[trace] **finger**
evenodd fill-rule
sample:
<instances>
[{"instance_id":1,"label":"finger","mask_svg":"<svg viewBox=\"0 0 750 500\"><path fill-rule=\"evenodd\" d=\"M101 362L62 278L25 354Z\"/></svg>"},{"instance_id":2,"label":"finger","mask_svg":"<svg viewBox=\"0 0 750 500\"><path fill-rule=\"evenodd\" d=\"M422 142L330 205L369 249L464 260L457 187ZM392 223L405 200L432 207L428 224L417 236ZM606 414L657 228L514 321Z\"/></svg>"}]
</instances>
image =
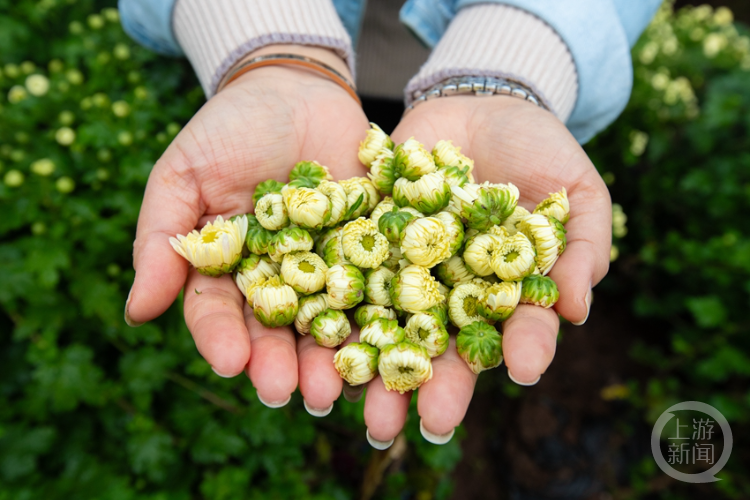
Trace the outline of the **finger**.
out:
<instances>
[{"instance_id":1,"label":"finger","mask_svg":"<svg viewBox=\"0 0 750 500\"><path fill-rule=\"evenodd\" d=\"M520 304L513 315L503 324L503 339L502 343L504 359L510 376L513 380L522 385L533 385L546 370L554 356L556 348L556 341L559 328L559 320L556 313L551 309L547 309L537 306Z\"/></svg>"},{"instance_id":2,"label":"finger","mask_svg":"<svg viewBox=\"0 0 750 500\"><path fill-rule=\"evenodd\" d=\"M458 354L456 349L455 338L451 336L449 347L444 354L432 359L433 373L433 378L420 388L418 394L418 412L422 420L422 428L426 438L432 442L443 441L439 438L443 436L450 438L454 430L463 420L472 397L477 376L471 370L466 363Z\"/></svg>"},{"instance_id":3,"label":"finger","mask_svg":"<svg viewBox=\"0 0 750 500\"><path fill-rule=\"evenodd\" d=\"M334 366L333 360L336 353L336 349L319 346L311 334L297 338L297 354L299 366L299 381L300 391L304 399L306 409L313 416L321 417L329 414L333 407L334 402L342 392L343 382Z\"/></svg>"},{"instance_id":4,"label":"finger","mask_svg":"<svg viewBox=\"0 0 750 500\"><path fill-rule=\"evenodd\" d=\"M201 354L212 367L217 374L223 377L232 377L241 374L250 359L251 345L243 314L244 298L229 275L217 278L203 276L193 269L189 274L185 287L184 309L186 323Z\"/></svg>"},{"instance_id":5,"label":"finger","mask_svg":"<svg viewBox=\"0 0 750 500\"><path fill-rule=\"evenodd\" d=\"M603 188L577 189L575 185L570 197L571 216L566 226L567 247L548 275L557 283L560 295L555 310L564 317L575 324L582 324L587 318L590 310L592 289L607 273L609 266L611 239L611 204L608 192Z\"/></svg>"},{"instance_id":6,"label":"finger","mask_svg":"<svg viewBox=\"0 0 750 500\"><path fill-rule=\"evenodd\" d=\"M136 271L135 280L128 297L125 315L127 323L134 326L159 316L173 303L185 281L189 265L187 261L174 251L169 242L169 238L179 234L186 234L194 228L200 215L199 196L195 181L184 164L176 160L172 162L161 160L153 170L148 183L139 217L134 249L134 267Z\"/></svg>"},{"instance_id":7,"label":"finger","mask_svg":"<svg viewBox=\"0 0 750 500\"><path fill-rule=\"evenodd\" d=\"M365 399L364 417L371 443L376 447L378 442L384 445L392 441L402 429L406 420L408 409L412 394L410 391L400 395L397 391L387 391L379 374L368 383ZM373 439L376 443L372 443Z\"/></svg>"},{"instance_id":8,"label":"finger","mask_svg":"<svg viewBox=\"0 0 750 500\"><path fill-rule=\"evenodd\" d=\"M245 305L245 323L250 335L252 354L247 372L253 384L262 403L270 407L280 407L288 403L298 383L298 368L294 332L290 326L275 328L267 328L257 321L250 306Z\"/></svg>"}]
</instances>

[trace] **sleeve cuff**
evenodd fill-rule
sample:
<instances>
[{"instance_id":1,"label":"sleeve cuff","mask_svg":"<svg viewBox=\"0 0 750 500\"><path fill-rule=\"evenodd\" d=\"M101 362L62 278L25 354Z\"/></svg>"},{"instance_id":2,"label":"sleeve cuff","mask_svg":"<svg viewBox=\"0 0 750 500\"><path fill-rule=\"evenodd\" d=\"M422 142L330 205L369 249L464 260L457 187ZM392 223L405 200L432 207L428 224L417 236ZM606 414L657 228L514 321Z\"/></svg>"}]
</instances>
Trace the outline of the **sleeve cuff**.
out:
<instances>
[{"instance_id":1,"label":"sleeve cuff","mask_svg":"<svg viewBox=\"0 0 750 500\"><path fill-rule=\"evenodd\" d=\"M491 76L512 79L529 87L545 102L559 119L564 122L569 118L575 106L578 92L578 77L575 64L566 44L552 28L539 18L523 10L500 4L479 4L462 8L453 20L428 60L416 76L411 79L405 90L407 98L417 90L424 90L441 81L451 77L466 76Z\"/></svg>"},{"instance_id":2,"label":"sleeve cuff","mask_svg":"<svg viewBox=\"0 0 750 500\"><path fill-rule=\"evenodd\" d=\"M245 0L179 0L175 6L172 21L176 38L192 65L207 96L212 96L225 73L247 54L267 45L285 43L317 46L332 49L345 60L354 75L354 58L350 39L330 0L256 0L251 4Z\"/></svg>"}]
</instances>

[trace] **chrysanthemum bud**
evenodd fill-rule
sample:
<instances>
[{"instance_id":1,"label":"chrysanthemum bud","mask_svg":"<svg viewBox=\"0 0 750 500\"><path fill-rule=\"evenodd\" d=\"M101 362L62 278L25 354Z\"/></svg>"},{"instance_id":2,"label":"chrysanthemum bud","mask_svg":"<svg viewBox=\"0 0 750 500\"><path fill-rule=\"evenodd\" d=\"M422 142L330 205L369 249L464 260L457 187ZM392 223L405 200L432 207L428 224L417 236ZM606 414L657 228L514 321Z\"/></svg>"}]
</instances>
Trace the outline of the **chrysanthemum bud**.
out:
<instances>
[{"instance_id":1,"label":"chrysanthemum bud","mask_svg":"<svg viewBox=\"0 0 750 500\"><path fill-rule=\"evenodd\" d=\"M564 228L559 228L551 218L542 214L535 213L524 218L518 225L520 232L526 235L531 242L536 251L536 264L543 275L545 275L549 272L559 256L565 244L565 232Z\"/></svg>"},{"instance_id":2,"label":"chrysanthemum bud","mask_svg":"<svg viewBox=\"0 0 750 500\"><path fill-rule=\"evenodd\" d=\"M240 291L245 295L248 287L270 277L279 275L280 271L280 265L275 263L266 255L261 256L256 254L250 254L248 258L242 259L235 269L235 281Z\"/></svg>"},{"instance_id":3,"label":"chrysanthemum bud","mask_svg":"<svg viewBox=\"0 0 750 500\"><path fill-rule=\"evenodd\" d=\"M460 153L462 147L454 146L451 140L439 140L436 144L432 151L435 163L439 167L462 167L467 168L467 172L469 173L473 170L474 164L473 160Z\"/></svg>"},{"instance_id":4,"label":"chrysanthemum bud","mask_svg":"<svg viewBox=\"0 0 750 500\"><path fill-rule=\"evenodd\" d=\"M281 266L281 274L285 282L289 285L293 287L296 292L303 294L309 294L317 292L323 289L326 284L326 275L328 268L322 258L316 254L308 251L294 252L285 254Z\"/></svg>"},{"instance_id":5,"label":"chrysanthemum bud","mask_svg":"<svg viewBox=\"0 0 750 500\"><path fill-rule=\"evenodd\" d=\"M459 283L474 280L477 276L467 266L462 257L456 255L436 266L436 275L440 281L449 287L452 287Z\"/></svg>"},{"instance_id":6,"label":"chrysanthemum bud","mask_svg":"<svg viewBox=\"0 0 750 500\"><path fill-rule=\"evenodd\" d=\"M405 337L405 332L398 324L398 320L376 319L366 324L361 328L360 335L360 341L374 346L380 349L389 344L394 344L403 341Z\"/></svg>"},{"instance_id":7,"label":"chrysanthemum bud","mask_svg":"<svg viewBox=\"0 0 750 500\"><path fill-rule=\"evenodd\" d=\"M368 177L379 191L390 196L392 192L394 184L398 178L398 174L395 168L394 155L393 151L389 149L383 149L375 158L371 165Z\"/></svg>"},{"instance_id":8,"label":"chrysanthemum bud","mask_svg":"<svg viewBox=\"0 0 750 500\"><path fill-rule=\"evenodd\" d=\"M289 177L290 182L300 178L308 180L316 186L323 180L331 181L333 179L329 172L328 168L315 161L301 161L303 162L298 162L290 172Z\"/></svg>"},{"instance_id":9,"label":"chrysanthemum bud","mask_svg":"<svg viewBox=\"0 0 750 500\"><path fill-rule=\"evenodd\" d=\"M268 247L275 233L266 229L260 224L255 216L251 214L246 216L248 223L248 229L246 235L245 243L248 250L252 253L260 255L268 253Z\"/></svg>"},{"instance_id":10,"label":"chrysanthemum bud","mask_svg":"<svg viewBox=\"0 0 750 500\"><path fill-rule=\"evenodd\" d=\"M398 271L400 268L399 262L401 261L403 257L399 245L389 245L389 253L388 257L381 265L385 267L394 272Z\"/></svg>"},{"instance_id":11,"label":"chrysanthemum bud","mask_svg":"<svg viewBox=\"0 0 750 500\"><path fill-rule=\"evenodd\" d=\"M502 245L492 253L490 264L496 275L501 279L507 281L520 281L532 274L536 265L534 248L528 238L522 233L517 233L516 235L510 236L504 240Z\"/></svg>"},{"instance_id":12,"label":"chrysanthemum bud","mask_svg":"<svg viewBox=\"0 0 750 500\"><path fill-rule=\"evenodd\" d=\"M426 150L422 144L417 141L412 137L405 142L395 147L394 152L395 157L394 162L399 175L411 181L415 181L422 176L436 171L437 169L432 155Z\"/></svg>"},{"instance_id":13,"label":"chrysanthemum bud","mask_svg":"<svg viewBox=\"0 0 750 500\"><path fill-rule=\"evenodd\" d=\"M427 310L445 299L439 292L437 281L432 277L428 269L422 266L416 265L409 265L398 272L392 281L390 292L395 309L413 313Z\"/></svg>"},{"instance_id":14,"label":"chrysanthemum bud","mask_svg":"<svg viewBox=\"0 0 750 500\"><path fill-rule=\"evenodd\" d=\"M439 303L431 308L427 309L425 312L435 315L440 322L444 325L449 325L449 318L448 305L446 301L444 301ZM450 290L446 289L445 293L446 299L449 295Z\"/></svg>"},{"instance_id":15,"label":"chrysanthemum bud","mask_svg":"<svg viewBox=\"0 0 750 500\"><path fill-rule=\"evenodd\" d=\"M265 228L272 231L276 231L289 225L289 219L287 209L284 203L281 193L268 193L261 197L258 201L255 208L255 215L261 225Z\"/></svg>"},{"instance_id":16,"label":"chrysanthemum bud","mask_svg":"<svg viewBox=\"0 0 750 500\"><path fill-rule=\"evenodd\" d=\"M485 183L480 185L467 183L462 187L452 187L452 203L460 211L459 215L466 221L467 226L484 232L493 225L498 225L514 211L519 197L519 190L512 184L503 185Z\"/></svg>"},{"instance_id":17,"label":"chrysanthemum bud","mask_svg":"<svg viewBox=\"0 0 750 500\"><path fill-rule=\"evenodd\" d=\"M518 226L522 219L529 215L531 213L523 207L519 205L517 205L512 214L507 218L503 222L501 226L507 231L509 236L515 235L518 231Z\"/></svg>"},{"instance_id":18,"label":"chrysanthemum bud","mask_svg":"<svg viewBox=\"0 0 750 500\"><path fill-rule=\"evenodd\" d=\"M502 241L497 235L489 233L480 233L467 240L465 249L463 254L463 258L470 271L479 276L488 276L492 274L493 270L490 264L493 253L502 246Z\"/></svg>"},{"instance_id":19,"label":"chrysanthemum bud","mask_svg":"<svg viewBox=\"0 0 750 500\"><path fill-rule=\"evenodd\" d=\"M449 309L449 316L451 323L460 328L477 321L488 322L490 321L480 315L477 307L488 286L487 283L480 279L458 284L450 293L448 305Z\"/></svg>"},{"instance_id":20,"label":"chrysanthemum bud","mask_svg":"<svg viewBox=\"0 0 750 500\"><path fill-rule=\"evenodd\" d=\"M383 234L390 243L399 245L402 237L402 233L408 222L414 218L414 216L408 212L401 210L394 206L392 211L382 214L379 219L378 224L379 231Z\"/></svg>"},{"instance_id":21,"label":"chrysanthemum bud","mask_svg":"<svg viewBox=\"0 0 750 500\"><path fill-rule=\"evenodd\" d=\"M256 206L258 201L265 195L271 193L276 193L280 194L282 189L285 184L275 180L271 179L262 182L257 185L254 192L253 197L253 206Z\"/></svg>"},{"instance_id":22,"label":"chrysanthemum bud","mask_svg":"<svg viewBox=\"0 0 750 500\"><path fill-rule=\"evenodd\" d=\"M441 210L447 206L451 199L451 188L445 180L442 172L434 172L424 175L417 180L403 186L402 192L408 201L410 206L427 215L432 214Z\"/></svg>"},{"instance_id":23,"label":"chrysanthemum bud","mask_svg":"<svg viewBox=\"0 0 750 500\"><path fill-rule=\"evenodd\" d=\"M332 207L331 200L324 194L316 189L306 188L295 188L288 185L282 189L282 195L284 203L287 209L289 220L294 224L305 229L316 230L320 230L331 217Z\"/></svg>"},{"instance_id":24,"label":"chrysanthemum bud","mask_svg":"<svg viewBox=\"0 0 750 500\"><path fill-rule=\"evenodd\" d=\"M347 195L345 190L338 183L330 181L322 180L315 189L328 197L331 203L331 212L330 219L323 225L327 227L333 226L342 221L347 209Z\"/></svg>"},{"instance_id":25,"label":"chrysanthemum bud","mask_svg":"<svg viewBox=\"0 0 750 500\"><path fill-rule=\"evenodd\" d=\"M342 235L342 244L345 257L353 264L361 268L375 268L379 266L387 259L389 245L387 239L378 230L374 224L370 219L360 218L345 225Z\"/></svg>"},{"instance_id":26,"label":"chrysanthemum bud","mask_svg":"<svg viewBox=\"0 0 750 500\"><path fill-rule=\"evenodd\" d=\"M369 323L378 319L397 320L397 313L392 308L377 305L366 304L357 308L354 317L356 324L362 327Z\"/></svg>"},{"instance_id":27,"label":"chrysanthemum bud","mask_svg":"<svg viewBox=\"0 0 750 500\"><path fill-rule=\"evenodd\" d=\"M209 222L199 231L193 230L185 236L170 237L169 241L175 251L190 262L201 274L216 277L231 272L241 259L248 225L247 218L243 215L232 221L225 221L222 216L218 216L213 223Z\"/></svg>"},{"instance_id":28,"label":"chrysanthemum bud","mask_svg":"<svg viewBox=\"0 0 750 500\"><path fill-rule=\"evenodd\" d=\"M522 287L520 282L501 282L488 287L478 304L477 309L480 315L492 321L504 321L512 315L520 300Z\"/></svg>"},{"instance_id":29,"label":"chrysanthemum bud","mask_svg":"<svg viewBox=\"0 0 750 500\"><path fill-rule=\"evenodd\" d=\"M366 210L366 214L371 213L380 201L381 197L379 192L377 188L369 178L365 177L353 177L352 179L360 183L368 194L368 206Z\"/></svg>"},{"instance_id":30,"label":"chrysanthemum bud","mask_svg":"<svg viewBox=\"0 0 750 500\"><path fill-rule=\"evenodd\" d=\"M449 243L450 254L455 256L464 243L465 233L464 226L460 219L460 217L453 213L444 210L432 216L442 221L445 227Z\"/></svg>"},{"instance_id":31,"label":"chrysanthemum bud","mask_svg":"<svg viewBox=\"0 0 750 500\"><path fill-rule=\"evenodd\" d=\"M556 284L551 278L540 275L531 275L524 279L522 283L522 290L520 296L520 303L537 305L546 308L550 308L556 303L559 298L559 292Z\"/></svg>"},{"instance_id":32,"label":"chrysanthemum bud","mask_svg":"<svg viewBox=\"0 0 750 500\"><path fill-rule=\"evenodd\" d=\"M364 384L373 379L377 374L379 351L376 347L363 343L352 342L338 351L334 357L334 365L340 376L352 386L356 386Z\"/></svg>"},{"instance_id":33,"label":"chrysanthemum bud","mask_svg":"<svg viewBox=\"0 0 750 500\"><path fill-rule=\"evenodd\" d=\"M395 205L392 198L390 196L386 196L375 207L370 215L370 219L374 222L376 226L379 226L379 220L382 215L388 212L391 212Z\"/></svg>"},{"instance_id":34,"label":"chrysanthemum bud","mask_svg":"<svg viewBox=\"0 0 750 500\"><path fill-rule=\"evenodd\" d=\"M409 318L404 329L406 335L406 339L416 345L420 345L426 349L430 357L432 358L442 355L447 349L449 342L449 335L444 325L436 315L426 312L421 313L416 313Z\"/></svg>"},{"instance_id":35,"label":"chrysanthemum bud","mask_svg":"<svg viewBox=\"0 0 750 500\"><path fill-rule=\"evenodd\" d=\"M494 327L482 322L477 321L465 326L460 330L456 340L458 354L463 358L476 375L485 370L497 367L501 364L503 359L502 348L502 336Z\"/></svg>"},{"instance_id":36,"label":"chrysanthemum bud","mask_svg":"<svg viewBox=\"0 0 750 500\"><path fill-rule=\"evenodd\" d=\"M310 333L314 338L319 346L332 348L338 346L346 340L351 333L351 325L345 313L339 310L335 310L329 308L315 317L311 324Z\"/></svg>"},{"instance_id":37,"label":"chrysanthemum bud","mask_svg":"<svg viewBox=\"0 0 750 500\"><path fill-rule=\"evenodd\" d=\"M408 206L404 206L399 208L399 211L406 212L410 214L415 218L420 218L425 216L423 213L416 209L412 207Z\"/></svg>"},{"instance_id":38,"label":"chrysanthemum bud","mask_svg":"<svg viewBox=\"0 0 750 500\"><path fill-rule=\"evenodd\" d=\"M423 217L425 218L412 219L403 230L401 245L402 254L415 264L430 268L450 257L450 241L445 226L441 220L434 217Z\"/></svg>"},{"instance_id":39,"label":"chrysanthemum bud","mask_svg":"<svg viewBox=\"0 0 750 500\"><path fill-rule=\"evenodd\" d=\"M270 258L275 262L281 262L285 254L298 251L310 251L313 246L313 240L309 233L303 229L295 227L287 227L277 232L273 237L268 247L268 253Z\"/></svg>"},{"instance_id":40,"label":"chrysanthemum bud","mask_svg":"<svg viewBox=\"0 0 750 500\"><path fill-rule=\"evenodd\" d=\"M296 293L292 287L283 283L279 276L274 276L255 289L252 294L248 293L249 298L251 294L253 298L253 309L256 319L266 327L273 328L292 324L298 312L298 298Z\"/></svg>"},{"instance_id":41,"label":"chrysanthemum bud","mask_svg":"<svg viewBox=\"0 0 750 500\"><path fill-rule=\"evenodd\" d=\"M414 390L431 379L433 374L431 360L425 348L408 342L401 342L397 344L390 344L381 349L378 365L378 369L387 391L397 391L402 394L408 391Z\"/></svg>"},{"instance_id":42,"label":"chrysanthemum bud","mask_svg":"<svg viewBox=\"0 0 750 500\"><path fill-rule=\"evenodd\" d=\"M369 209L369 195L364 185L354 178L340 181L339 184L345 191L347 195L347 209L341 221L355 219L365 214Z\"/></svg>"},{"instance_id":43,"label":"chrysanthemum bud","mask_svg":"<svg viewBox=\"0 0 750 500\"><path fill-rule=\"evenodd\" d=\"M385 149L393 150L394 144L390 137L375 123L370 123L371 129L367 131L367 136L360 144L358 153L358 157L362 164L369 168L378 155Z\"/></svg>"},{"instance_id":44,"label":"chrysanthemum bud","mask_svg":"<svg viewBox=\"0 0 750 500\"><path fill-rule=\"evenodd\" d=\"M381 266L375 269L369 270L365 275L366 282L365 289L365 302L372 304L391 307L392 303L389 292L392 278L395 276L395 273L387 268Z\"/></svg>"},{"instance_id":45,"label":"chrysanthemum bud","mask_svg":"<svg viewBox=\"0 0 750 500\"><path fill-rule=\"evenodd\" d=\"M329 268L335 265L342 264L350 264L349 260L345 257L343 247L343 227L338 227L331 230L334 233L326 233L325 240L326 242L322 254L324 260Z\"/></svg>"},{"instance_id":46,"label":"chrysanthemum bud","mask_svg":"<svg viewBox=\"0 0 750 500\"><path fill-rule=\"evenodd\" d=\"M336 265L329 268L326 278L326 284L328 296L329 307L336 310L353 308L364 299L364 277L360 271L354 265Z\"/></svg>"},{"instance_id":47,"label":"chrysanthemum bud","mask_svg":"<svg viewBox=\"0 0 750 500\"><path fill-rule=\"evenodd\" d=\"M564 224L569 220L570 210L569 202L566 189L563 187L560 192L553 193L549 193L549 197L538 204L533 213L537 213L553 217Z\"/></svg>"},{"instance_id":48,"label":"chrysanthemum bud","mask_svg":"<svg viewBox=\"0 0 750 500\"><path fill-rule=\"evenodd\" d=\"M294 321L295 328L302 336L310 333L311 324L315 317L317 316L328 308L327 294L323 293L319 293L303 297L299 299L299 309Z\"/></svg>"},{"instance_id":49,"label":"chrysanthemum bud","mask_svg":"<svg viewBox=\"0 0 750 500\"><path fill-rule=\"evenodd\" d=\"M452 187L454 186L461 187L470 182L467 173L468 167L463 168L455 166L450 166L448 167L442 167L437 170L443 174L443 175L447 184Z\"/></svg>"},{"instance_id":50,"label":"chrysanthemum bud","mask_svg":"<svg viewBox=\"0 0 750 500\"><path fill-rule=\"evenodd\" d=\"M563 223L551 216L548 217L554 228L556 237L557 237L559 243L558 252L558 256L563 253L567 245L567 240L566 235L567 231L564 227Z\"/></svg>"}]
</instances>

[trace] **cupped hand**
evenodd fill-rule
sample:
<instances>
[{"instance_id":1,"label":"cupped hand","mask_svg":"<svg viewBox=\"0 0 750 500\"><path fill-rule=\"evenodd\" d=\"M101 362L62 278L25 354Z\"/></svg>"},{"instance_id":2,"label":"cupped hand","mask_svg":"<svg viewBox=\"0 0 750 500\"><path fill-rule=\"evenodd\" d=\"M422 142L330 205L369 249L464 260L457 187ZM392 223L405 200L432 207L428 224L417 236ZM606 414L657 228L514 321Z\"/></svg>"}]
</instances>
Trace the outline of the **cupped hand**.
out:
<instances>
[{"instance_id":1,"label":"cupped hand","mask_svg":"<svg viewBox=\"0 0 750 500\"><path fill-rule=\"evenodd\" d=\"M520 204L530 211L550 193L566 187L570 203L570 219L567 224L567 248L548 275L558 284L560 298L553 310L522 304L503 326L503 352L509 375L521 385L532 385L543 374L553 359L559 325L557 313L575 324L582 324L588 317L592 289L608 271L611 239L611 202L606 186L583 150L561 122L551 113L522 100L508 96L477 97L473 96L456 96L426 101L407 114L391 136L397 144L413 136L430 151L438 140L449 139L475 162L474 176L477 182L515 183L521 194ZM425 435L436 442L446 439L463 419L472 396L476 377L457 354L454 339L445 355L433 360L433 378L419 389L418 409ZM365 406L365 418L371 437L377 440L390 441L403 427L410 396L386 391L370 383Z\"/></svg>"},{"instance_id":2,"label":"cupped hand","mask_svg":"<svg viewBox=\"0 0 750 500\"><path fill-rule=\"evenodd\" d=\"M169 244L169 237L199 228L219 215L227 217L252 211L252 193L257 184L267 179L287 181L289 172L297 161L316 160L328 167L337 180L363 175L366 171L357 158L358 145L369 125L359 105L338 85L316 73L290 67L276 66L251 70L212 97L183 129L156 164L149 178L139 218L134 250L135 281L126 306L126 320L133 325L156 318L171 305L183 287L185 320L200 353L220 376L231 377L246 371L263 402L273 407L285 403L299 384L308 407L315 411L329 407L341 393L342 382L333 365L334 350L318 347L310 336L296 338L291 327L268 329L256 321L250 308L229 275L217 279L200 275ZM346 74L346 67L336 55L324 49L284 45L278 52L293 52L321 59Z\"/></svg>"}]
</instances>

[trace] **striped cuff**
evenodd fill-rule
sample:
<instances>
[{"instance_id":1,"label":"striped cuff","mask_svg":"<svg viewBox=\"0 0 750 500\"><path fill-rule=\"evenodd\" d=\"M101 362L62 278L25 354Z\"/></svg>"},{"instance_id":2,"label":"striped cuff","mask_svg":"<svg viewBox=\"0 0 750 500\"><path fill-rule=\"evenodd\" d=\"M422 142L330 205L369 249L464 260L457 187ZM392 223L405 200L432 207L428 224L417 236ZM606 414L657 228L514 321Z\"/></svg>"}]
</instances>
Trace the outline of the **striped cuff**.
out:
<instances>
[{"instance_id":1,"label":"striped cuff","mask_svg":"<svg viewBox=\"0 0 750 500\"><path fill-rule=\"evenodd\" d=\"M410 81L405 90L408 104L414 91L427 89L438 82L454 76L491 76L511 79L519 82L533 90L562 122L566 121L572 113L577 98L578 86L576 67L567 46L555 31L543 21L535 16L517 8L498 4L479 4L463 8L453 20L428 60Z\"/></svg>"},{"instance_id":2,"label":"striped cuff","mask_svg":"<svg viewBox=\"0 0 750 500\"><path fill-rule=\"evenodd\" d=\"M250 2L243 0L178 0L173 13L173 29L178 42L190 61L207 96L211 98L225 73L246 55L266 45L275 44L296 44L317 46L332 49L345 60L354 74L354 59L350 39L337 14L331 0L257 0Z\"/></svg>"}]
</instances>

